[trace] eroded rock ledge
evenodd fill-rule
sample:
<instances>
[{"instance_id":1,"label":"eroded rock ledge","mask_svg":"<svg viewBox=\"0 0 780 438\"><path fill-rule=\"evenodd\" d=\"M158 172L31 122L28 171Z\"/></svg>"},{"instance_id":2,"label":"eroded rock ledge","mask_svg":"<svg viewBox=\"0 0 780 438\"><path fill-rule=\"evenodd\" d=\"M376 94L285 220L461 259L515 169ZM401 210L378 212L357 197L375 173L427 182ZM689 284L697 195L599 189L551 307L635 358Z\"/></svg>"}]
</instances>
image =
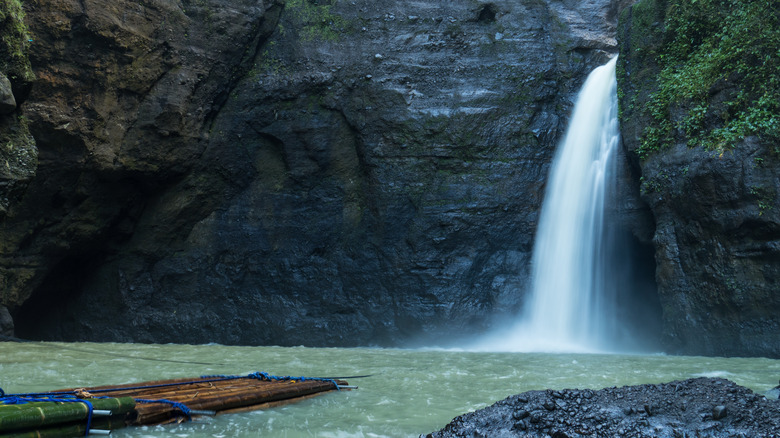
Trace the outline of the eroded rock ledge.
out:
<instances>
[{"instance_id":1,"label":"eroded rock ledge","mask_svg":"<svg viewBox=\"0 0 780 438\"><path fill-rule=\"evenodd\" d=\"M780 428L780 402L768 399L728 380L717 378L698 378L661 384L651 384L594 390L569 389L558 391L531 391L510 397L484 409L457 417L440 431L425 435L430 438L457 437L543 437L564 438L587 437L766 437L775 436Z\"/></svg>"}]
</instances>

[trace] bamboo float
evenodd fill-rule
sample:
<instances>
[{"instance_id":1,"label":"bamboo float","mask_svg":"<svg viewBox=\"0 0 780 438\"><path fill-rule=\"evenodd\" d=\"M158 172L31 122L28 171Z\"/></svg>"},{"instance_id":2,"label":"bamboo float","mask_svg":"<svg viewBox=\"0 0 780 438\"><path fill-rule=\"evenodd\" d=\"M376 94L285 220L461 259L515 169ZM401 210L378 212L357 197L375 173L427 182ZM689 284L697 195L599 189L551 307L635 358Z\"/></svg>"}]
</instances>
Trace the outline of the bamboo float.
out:
<instances>
[{"instance_id":1,"label":"bamboo float","mask_svg":"<svg viewBox=\"0 0 780 438\"><path fill-rule=\"evenodd\" d=\"M336 390L336 386L346 386L348 382L327 380L274 380L270 381L247 377L206 377L190 379L171 379L140 383L60 390L55 392L80 393L96 396L117 397L131 396L135 399L156 400L161 399L182 404L194 411L211 411L215 414L238 410L244 411L261 409L281 403L297 401L321 393ZM184 414L175 406L169 403L137 403L135 408L126 420L129 425L147 425L160 424L184 418Z\"/></svg>"},{"instance_id":2,"label":"bamboo float","mask_svg":"<svg viewBox=\"0 0 780 438\"><path fill-rule=\"evenodd\" d=\"M76 401L64 403L34 401L45 397L81 399L89 401L94 407L90 431L95 432L99 429L115 429L129 425L150 425L181 421L193 416L240 412L269 408L310 398L321 393L342 389L352 389L346 381L318 378L299 378L270 376L264 373L255 373L248 376L220 376L171 379L148 382L117 385L64 389L42 394L33 394L28 403L16 405L6 405L0 396L0 405L6 413L25 412L17 417L31 417L26 423L8 416L0 418L0 438L50 437L68 437L83 436L87 431L87 420L90 411L85 403ZM42 409L38 404L45 405L46 409L78 411L78 415L67 416L43 415L35 409ZM111 417L98 418L100 412ZM18 399L31 395L19 394ZM15 397L9 394L6 399Z\"/></svg>"},{"instance_id":3,"label":"bamboo float","mask_svg":"<svg viewBox=\"0 0 780 438\"><path fill-rule=\"evenodd\" d=\"M64 402L38 401L24 404L0 404L0 433L11 431L43 427L55 424L84 421L88 418L90 409L85 402ZM133 411L136 402L130 397L123 398L95 399L89 400L95 410L111 411L111 415L123 415Z\"/></svg>"},{"instance_id":4,"label":"bamboo float","mask_svg":"<svg viewBox=\"0 0 780 438\"><path fill-rule=\"evenodd\" d=\"M85 436L89 414L89 408L85 402L75 400L66 402L48 401L38 401L20 404L0 404L0 438L53 437ZM88 400L93 407L93 412L90 430L94 433L100 430L118 429L125 426L125 417L135 408L135 400L130 397L121 398L93 399Z\"/></svg>"},{"instance_id":5,"label":"bamboo float","mask_svg":"<svg viewBox=\"0 0 780 438\"><path fill-rule=\"evenodd\" d=\"M55 425L49 427L4 433L0 433L0 438L52 438L75 437L83 437L86 433L86 421L79 423L70 423ZM123 415L116 418L102 418L93 420L92 426L90 429L92 435L98 435L94 432L98 430L107 431L119 429L126 427Z\"/></svg>"}]
</instances>

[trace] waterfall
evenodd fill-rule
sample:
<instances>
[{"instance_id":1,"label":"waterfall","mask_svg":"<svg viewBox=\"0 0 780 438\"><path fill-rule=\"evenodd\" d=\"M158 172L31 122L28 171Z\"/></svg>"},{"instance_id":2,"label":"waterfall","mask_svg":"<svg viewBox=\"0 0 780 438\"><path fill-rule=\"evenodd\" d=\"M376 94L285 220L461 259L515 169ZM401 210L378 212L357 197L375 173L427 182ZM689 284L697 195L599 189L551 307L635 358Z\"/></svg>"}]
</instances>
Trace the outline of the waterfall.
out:
<instances>
[{"instance_id":1,"label":"waterfall","mask_svg":"<svg viewBox=\"0 0 780 438\"><path fill-rule=\"evenodd\" d=\"M609 262L611 240L605 227L605 202L608 190L615 185L614 159L619 140L615 70L617 56L608 63L594 70L587 78L577 98L568 129L554 157L539 220L532 261L532 283L530 293L517 323L507 332L497 333L480 344L479 349L507 351L603 351L612 349L618 330L615 285L611 279L618 276L620 267Z\"/></svg>"}]
</instances>

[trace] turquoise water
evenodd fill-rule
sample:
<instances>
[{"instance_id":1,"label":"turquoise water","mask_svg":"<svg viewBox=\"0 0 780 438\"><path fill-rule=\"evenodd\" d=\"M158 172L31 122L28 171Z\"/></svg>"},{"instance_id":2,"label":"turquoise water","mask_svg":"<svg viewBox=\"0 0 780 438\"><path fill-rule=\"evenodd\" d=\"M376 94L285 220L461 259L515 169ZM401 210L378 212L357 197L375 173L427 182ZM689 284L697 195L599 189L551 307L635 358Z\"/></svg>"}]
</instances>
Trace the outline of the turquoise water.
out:
<instances>
[{"instance_id":1,"label":"turquoise water","mask_svg":"<svg viewBox=\"0 0 780 438\"><path fill-rule=\"evenodd\" d=\"M655 383L700 376L724 377L762 393L774 387L780 377L780 361L760 358L715 358L650 355L630 355L491 353L416 350L255 347L71 343L0 343L0 385L7 393L53 390L58 388L128 383L176 377L190 377L208 374L245 374L255 371L265 371L277 375L344 376L371 374L372 378L350 379L350 384L359 386L359 390L328 393L299 403L263 411L220 416L195 423L125 429L111 433L116 437L415 437L441 428L455 416L487 406L510 395L534 389L597 388L645 383ZM161 359L202 364L167 362L147 359Z\"/></svg>"}]
</instances>

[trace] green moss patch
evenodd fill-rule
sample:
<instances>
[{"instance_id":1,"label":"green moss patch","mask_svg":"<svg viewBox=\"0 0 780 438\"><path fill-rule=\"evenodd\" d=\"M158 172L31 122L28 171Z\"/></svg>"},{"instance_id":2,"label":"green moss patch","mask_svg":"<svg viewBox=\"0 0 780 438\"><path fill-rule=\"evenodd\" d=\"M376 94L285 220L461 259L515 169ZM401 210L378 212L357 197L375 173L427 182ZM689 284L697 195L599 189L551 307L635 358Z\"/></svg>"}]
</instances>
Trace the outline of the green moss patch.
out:
<instances>
[{"instance_id":1,"label":"green moss patch","mask_svg":"<svg viewBox=\"0 0 780 438\"><path fill-rule=\"evenodd\" d=\"M300 38L304 41L335 41L339 39L339 35L349 31L350 26L348 21L341 16L332 12L332 0L328 1L298 0L286 0L285 5L285 10L292 20L297 25Z\"/></svg>"},{"instance_id":2,"label":"green moss patch","mask_svg":"<svg viewBox=\"0 0 780 438\"><path fill-rule=\"evenodd\" d=\"M22 82L32 82L34 77L27 54L27 49L32 41L24 21L24 12L20 0L3 0L0 4L0 72L5 73L14 84Z\"/></svg>"}]
</instances>

